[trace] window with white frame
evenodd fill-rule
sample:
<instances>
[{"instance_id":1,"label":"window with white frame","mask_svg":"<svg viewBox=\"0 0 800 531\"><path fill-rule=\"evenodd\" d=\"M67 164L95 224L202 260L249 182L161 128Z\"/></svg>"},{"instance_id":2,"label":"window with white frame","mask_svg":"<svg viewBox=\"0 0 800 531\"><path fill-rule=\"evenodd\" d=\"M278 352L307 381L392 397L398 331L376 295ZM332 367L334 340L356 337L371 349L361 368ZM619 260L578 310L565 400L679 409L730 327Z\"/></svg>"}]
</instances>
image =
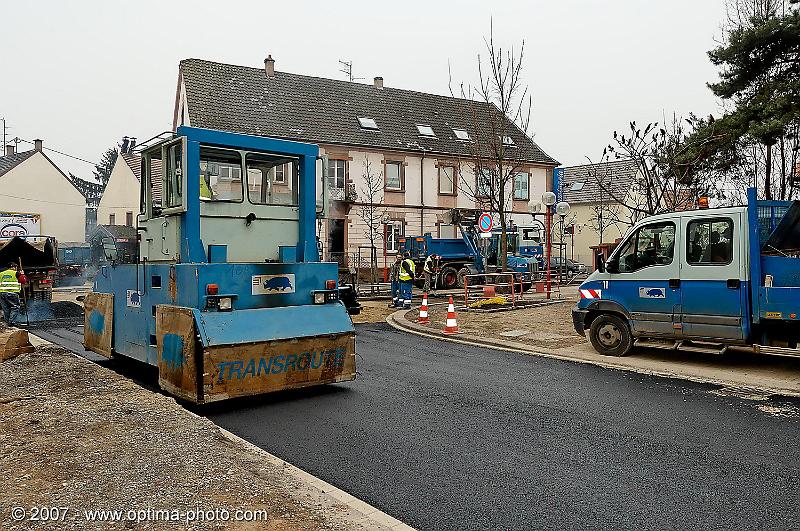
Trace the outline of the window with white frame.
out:
<instances>
[{"instance_id":1,"label":"window with white frame","mask_svg":"<svg viewBox=\"0 0 800 531\"><path fill-rule=\"evenodd\" d=\"M416 127L418 131L421 136L434 137L436 136L431 126L422 124L416 124Z\"/></svg>"},{"instance_id":2,"label":"window with white frame","mask_svg":"<svg viewBox=\"0 0 800 531\"><path fill-rule=\"evenodd\" d=\"M378 126L376 122L373 118L365 117L358 117L359 125L360 123L361 128L365 129L374 130L378 130Z\"/></svg>"},{"instance_id":3,"label":"window with white frame","mask_svg":"<svg viewBox=\"0 0 800 531\"><path fill-rule=\"evenodd\" d=\"M285 176L286 166L284 163L275 167L275 171L274 182L278 184L285 184L286 182Z\"/></svg>"},{"instance_id":4,"label":"window with white frame","mask_svg":"<svg viewBox=\"0 0 800 531\"><path fill-rule=\"evenodd\" d=\"M471 138L467 130L461 129L455 129L454 127L453 132L458 140L467 141L471 140Z\"/></svg>"},{"instance_id":5,"label":"window with white frame","mask_svg":"<svg viewBox=\"0 0 800 531\"><path fill-rule=\"evenodd\" d=\"M446 195L455 195L455 186L454 182L455 176L455 166L439 166L439 194Z\"/></svg>"},{"instance_id":6,"label":"window with white frame","mask_svg":"<svg viewBox=\"0 0 800 531\"><path fill-rule=\"evenodd\" d=\"M519 172L514 175L514 194L513 196L514 200L529 200L529 174L525 172Z\"/></svg>"},{"instance_id":7,"label":"window with white frame","mask_svg":"<svg viewBox=\"0 0 800 531\"><path fill-rule=\"evenodd\" d=\"M404 233L404 226L402 221L395 221L397 222L392 222L386 225L386 253L397 253L399 250L399 241Z\"/></svg>"},{"instance_id":8,"label":"window with white frame","mask_svg":"<svg viewBox=\"0 0 800 531\"><path fill-rule=\"evenodd\" d=\"M385 188L388 190L395 190L399 191L403 189L402 170L402 163L395 161L387 161L385 164Z\"/></svg>"},{"instance_id":9,"label":"window with white frame","mask_svg":"<svg viewBox=\"0 0 800 531\"><path fill-rule=\"evenodd\" d=\"M329 159L328 164L328 184L330 188L341 189L345 189L346 175L346 160L333 159Z\"/></svg>"}]
</instances>

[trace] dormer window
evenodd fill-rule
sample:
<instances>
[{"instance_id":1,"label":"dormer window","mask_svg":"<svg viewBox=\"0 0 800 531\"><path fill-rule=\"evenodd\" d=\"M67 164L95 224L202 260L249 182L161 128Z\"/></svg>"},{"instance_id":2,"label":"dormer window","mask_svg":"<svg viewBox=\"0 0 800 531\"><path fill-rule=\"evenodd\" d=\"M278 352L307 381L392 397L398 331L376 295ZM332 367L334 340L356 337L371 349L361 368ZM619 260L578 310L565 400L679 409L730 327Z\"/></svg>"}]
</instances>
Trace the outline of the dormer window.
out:
<instances>
[{"instance_id":1,"label":"dormer window","mask_svg":"<svg viewBox=\"0 0 800 531\"><path fill-rule=\"evenodd\" d=\"M502 136L501 138L503 146L509 146L507 147L515 146L514 140L509 136Z\"/></svg>"},{"instance_id":2,"label":"dormer window","mask_svg":"<svg viewBox=\"0 0 800 531\"><path fill-rule=\"evenodd\" d=\"M416 124L416 127L418 131L421 136L432 137L436 137L436 136L431 126L422 124Z\"/></svg>"},{"instance_id":3,"label":"dormer window","mask_svg":"<svg viewBox=\"0 0 800 531\"><path fill-rule=\"evenodd\" d=\"M365 117L358 117L359 125L360 123L361 128L365 129L374 130L379 130L376 122L373 118Z\"/></svg>"},{"instance_id":4,"label":"dormer window","mask_svg":"<svg viewBox=\"0 0 800 531\"><path fill-rule=\"evenodd\" d=\"M577 181L571 184L570 191L575 192L581 191L584 188L585 182L581 182Z\"/></svg>"},{"instance_id":5,"label":"dormer window","mask_svg":"<svg viewBox=\"0 0 800 531\"><path fill-rule=\"evenodd\" d=\"M471 139L470 135L469 135L468 131L467 131L463 129L453 129L453 132L458 140L466 141L470 141Z\"/></svg>"}]
</instances>

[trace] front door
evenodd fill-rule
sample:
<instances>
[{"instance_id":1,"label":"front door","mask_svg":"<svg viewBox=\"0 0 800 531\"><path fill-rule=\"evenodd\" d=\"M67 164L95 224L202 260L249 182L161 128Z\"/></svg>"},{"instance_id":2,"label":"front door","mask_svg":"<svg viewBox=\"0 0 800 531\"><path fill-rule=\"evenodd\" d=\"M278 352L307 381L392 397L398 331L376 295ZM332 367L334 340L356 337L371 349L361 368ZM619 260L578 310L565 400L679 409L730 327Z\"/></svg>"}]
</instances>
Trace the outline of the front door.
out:
<instances>
[{"instance_id":1,"label":"front door","mask_svg":"<svg viewBox=\"0 0 800 531\"><path fill-rule=\"evenodd\" d=\"M180 261L180 216L186 210L184 189L186 185L185 172L186 163L185 148L185 138L181 138L143 154L142 163L144 168L142 177L143 189L142 199L145 203L144 216L140 216L139 226L143 228L142 234L141 251L142 258L149 262L166 261Z\"/></svg>"},{"instance_id":2,"label":"front door","mask_svg":"<svg viewBox=\"0 0 800 531\"><path fill-rule=\"evenodd\" d=\"M628 236L608 265L609 283L601 298L616 301L629 311L632 328L636 335L676 337L680 335L679 326L676 322L681 298L681 290L677 280L679 276L679 262L675 253L675 244L680 228L672 221L650 223L642 226Z\"/></svg>"},{"instance_id":3,"label":"front door","mask_svg":"<svg viewBox=\"0 0 800 531\"><path fill-rule=\"evenodd\" d=\"M684 337L738 340L745 338L742 323L744 300L746 295L741 250L742 240L733 235L743 233L741 212L715 216L713 212L702 214L685 215L681 219L686 243L681 251L682 323Z\"/></svg>"}]
</instances>

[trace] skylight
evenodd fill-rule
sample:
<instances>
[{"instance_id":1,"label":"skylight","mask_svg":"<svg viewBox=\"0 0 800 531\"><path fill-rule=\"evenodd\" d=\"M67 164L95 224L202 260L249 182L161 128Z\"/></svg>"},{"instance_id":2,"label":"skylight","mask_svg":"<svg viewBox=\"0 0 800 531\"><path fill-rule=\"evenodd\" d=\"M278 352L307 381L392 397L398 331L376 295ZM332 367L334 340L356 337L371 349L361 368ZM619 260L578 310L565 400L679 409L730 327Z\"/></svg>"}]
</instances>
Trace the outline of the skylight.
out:
<instances>
[{"instance_id":1,"label":"skylight","mask_svg":"<svg viewBox=\"0 0 800 531\"><path fill-rule=\"evenodd\" d=\"M358 120L362 128L367 129L378 130L377 124L373 118L365 117L358 117Z\"/></svg>"},{"instance_id":2,"label":"skylight","mask_svg":"<svg viewBox=\"0 0 800 531\"><path fill-rule=\"evenodd\" d=\"M513 139L509 136L502 136L502 141L503 145L508 146L514 146L515 144Z\"/></svg>"},{"instance_id":3,"label":"skylight","mask_svg":"<svg viewBox=\"0 0 800 531\"><path fill-rule=\"evenodd\" d=\"M458 140L463 140L467 141L471 140L469 133L466 130L462 129L453 129L453 131L455 135Z\"/></svg>"},{"instance_id":4,"label":"skylight","mask_svg":"<svg viewBox=\"0 0 800 531\"><path fill-rule=\"evenodd\" d=\"M576 192L580 191L584 188L585 182L581 182L575 181L577 182L573 182L570 188L570 191Z\"/></svg>"},{"instance_id":5,"label":"skylight","mask_svg":"<svg viewBox=\"0 0 800 531\"><path fill-rule=\"evenodd\" d=\"M434 137L436 136L431 126L427 125L420 124L416 124L419 134L423 136Z\"/></svg>"}]
</instances>

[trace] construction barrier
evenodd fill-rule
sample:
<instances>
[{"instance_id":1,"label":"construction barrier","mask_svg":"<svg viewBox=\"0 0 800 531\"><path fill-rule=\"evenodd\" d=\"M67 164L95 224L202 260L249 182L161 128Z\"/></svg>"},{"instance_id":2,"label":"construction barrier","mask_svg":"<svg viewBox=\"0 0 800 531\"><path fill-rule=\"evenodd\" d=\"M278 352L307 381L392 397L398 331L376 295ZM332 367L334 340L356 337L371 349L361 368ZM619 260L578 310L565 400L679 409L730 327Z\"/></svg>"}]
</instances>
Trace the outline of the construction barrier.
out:
<instances>
[{"instance_id":1,"label":"construction barrier","mask_svg":"<svg viewBox=\"0 0 800 531\"><path fill-rule=\"evenodd\" d=\"M468 306L476 301L488 299L503 298L514 307L520 298L524 290L522 281L518 279L518 275L512 272L502 272L498 273L472 274L465 275L464 280L464 305Z\"/></svg>"}]
</instances>

